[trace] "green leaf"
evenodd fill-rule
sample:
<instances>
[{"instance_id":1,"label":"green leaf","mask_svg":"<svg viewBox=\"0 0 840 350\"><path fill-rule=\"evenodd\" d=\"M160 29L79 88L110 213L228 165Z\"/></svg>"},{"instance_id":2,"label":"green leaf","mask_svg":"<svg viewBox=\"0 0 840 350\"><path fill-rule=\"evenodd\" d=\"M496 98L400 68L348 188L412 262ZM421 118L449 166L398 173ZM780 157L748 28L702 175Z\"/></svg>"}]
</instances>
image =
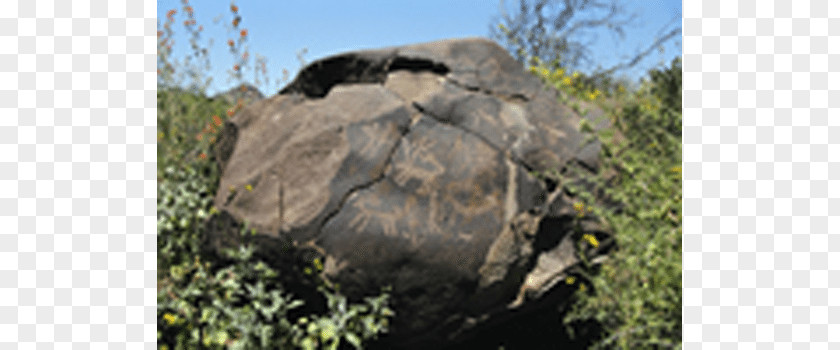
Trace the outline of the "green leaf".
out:
<instances>
[{"instance_id":1,"label":"green leaf","mask_svg":"<svg viewBox=\"0 0 840 350\"><path fill-rule=\"evenodd\" d=\"M319 322L320 334L320 338L322 342L326 342L327 340L332 339L336 337L336 333L337 327L331 322L327 319L320 319Z\"/></svg>"},{"instance_id":2,"label":"green leaf","mask_svg":"<svg viewBox=\"0 0 840 350\"><path fill-rule=\"evenodd\" d=\"M362 343L360 338L356 335L352 333L347 333L343 336L347 341L349 343L356 349L361 349Z\"/></svg>"},{"instance_id":3,"label":"green leaf","mask_svg":"<svg viewBox=\"0 0 840 350\"><path fill-rule=\"evenodd\" d=\"M304 303L302 300L293 300L287 305L287 309L292 309L297 308L305 304Z\"/></svg>"},{"instance_id":4,"label":"green leaf","mask_svg":"<svg viewBox=\"0 0 840 350\"><path fill-rule=\"evenodd\" d=\"M301 347L306 350L313 350L317 349L317 342L314 338L310 337L305 337L301 342Z\"/></svg>"},{"instance_id":5,"label":"green leaf","mask_svg":"<svg viewBox=\"0 0 840 350\"><path fill-rule=\"evenodd\" d=\"M224 345L227 340L228 340L228 336L227 332L223 331L220 331L216 333L215 342L220 345Z\"/></svg>"},{"instance_id":6,"label":"green leaf","mask_svg":"<svg viewBox=\"0 0 840 350\"><path fill-rule=\"evenodd\" d=\"M309 323L307 327L307 333L315 335L318 331L318 324L314 322L310 323Z\"/></svg>"}]
</instances>

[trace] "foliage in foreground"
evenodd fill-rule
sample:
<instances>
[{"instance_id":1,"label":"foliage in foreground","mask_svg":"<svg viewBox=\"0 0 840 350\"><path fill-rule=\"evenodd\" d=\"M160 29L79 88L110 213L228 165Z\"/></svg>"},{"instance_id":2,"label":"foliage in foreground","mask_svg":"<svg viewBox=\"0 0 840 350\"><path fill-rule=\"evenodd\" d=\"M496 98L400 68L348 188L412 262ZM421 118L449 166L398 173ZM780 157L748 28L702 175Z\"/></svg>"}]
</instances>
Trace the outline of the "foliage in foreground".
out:
<instances>
[{"instance_id":1,"label":"foliage in foreground","mask_svg":"<svg viewBox=\"0 0 840 350\"><path fill-rule=\"evenodd\" d=\"M187 60L180 66L168 60L172 47L172 26L176 9L167 13L167 22L159 32L158 137L158 300L157 304L158 344L160 349L230 348L235 349L271 348L334 349L351 346L358 349L366 342L387 331L389 319L394 313L388 306L389 295L386 289L380 296L367 298L362 303L351 303L332 285L315 274L309 273L326 303L324 312L312 312L297 318L306 305L284 289L278 272L254 257L252 246L244 245L226 252L229 263L215 260L203 253L200 244L205 220L216 212L211 203L219 178L210 149L223 125L224 118L231 117L242 105L241 101L232 107L221 101L207 98L204 93L208 80L201 81L202 68ZM241 82L241 72L247 64L247 52L238 55L247 36L247 30L240 28L241 19L236 5L231 5L233 30L238 33L237 40L228 40L231 51L238 58L232 72ZM196 27L192 8L187 1L183 1L184 25L190 33L195 61L209 67L206 52L197 46L202 26ZM180 68L194 80L190 85L174 80ZM319 270L322 266L316 259L314 269Z\"/></svg>"},{"instance_id":2,"label":"foliage in foreground","mask_svg":"<svg viewBox=\"0 0 840 350\"><path fill-rule=\"evenodd\" d=\"M278 281L278 273L263 262L253 259L253 246L241 246L238 251L231 249L226 253L235 263L219 268L213 268L209 262L202 262L198 255L193 262L170 267L169 274L160 281L158 308L159 320L159 342L173 345L175 349L200 347L241 349L270 348L336 349L344 342L358 349L362 347L363 341L375 338L380 333L387 331L388 318L394 314L387 306L388 295L386 291L378 297L366 298L363 304L351 304L326 281L317 289L327 298L327 314L311 314L293 321L290 311L303 306L304 302L293 297Z\"/></svg>"},{"instance_id":3,"label":"foliage in foreground","mask_svg":"<svg viewBox=\"0 0 840 350\"><path fill-rule=\"evenodd\" d=\"M681 89L681 62L676 58L669 67L652 71L638 90L629 93L621 86L613 86L611 93L605 94L579 83L579 73L568 76L560 68L550 69L541 64L531 67L531 71L542 76L545 82L561 91L561 100L571 98L595 101L608 111L611 127L597 132L588 122L583 121L581 130L600 140L603 146L601 158L603 164L595 179L595 191L567 186L581 201L575 208L593 207L595 215L609 226L616 249L599 267L589 264L581 272L590 288L581 287L574 309L563 318L570 332L575 332L572 323L595 319L606 331L594 347L630 349L657 348L679 348L681 344L681 271L682 200L681 177ZM602 191L607 198L623 205L619 212L597 205L592 192ZM593 236L583 235L588 244L596 246L600 243Z\"/></svg>"}]
</instances>

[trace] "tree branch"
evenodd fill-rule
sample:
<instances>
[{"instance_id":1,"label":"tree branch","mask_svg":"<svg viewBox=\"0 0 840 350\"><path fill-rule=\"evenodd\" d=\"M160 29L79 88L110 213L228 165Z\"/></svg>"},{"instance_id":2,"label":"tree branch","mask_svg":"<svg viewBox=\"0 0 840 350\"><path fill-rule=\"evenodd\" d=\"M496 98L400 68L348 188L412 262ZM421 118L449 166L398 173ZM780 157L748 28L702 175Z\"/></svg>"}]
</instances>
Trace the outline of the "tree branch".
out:
<instances>
[{"instance_id":1,"label":"tree branch","mask_svg":"<svg viewBox=\"0 0 840 350\"><path fill-rule=\"evenodd\" d=\"M663 43L681 33L682 28L674 28L665 35L660 37L646 49L640 53L639 53L632 59L628 62L619 64L601 72L597 73L593 75L602 76L611 75L617 71L627 69L632 67L639 63L644 58L647 56Z\"/></svg>"}]
</instances>

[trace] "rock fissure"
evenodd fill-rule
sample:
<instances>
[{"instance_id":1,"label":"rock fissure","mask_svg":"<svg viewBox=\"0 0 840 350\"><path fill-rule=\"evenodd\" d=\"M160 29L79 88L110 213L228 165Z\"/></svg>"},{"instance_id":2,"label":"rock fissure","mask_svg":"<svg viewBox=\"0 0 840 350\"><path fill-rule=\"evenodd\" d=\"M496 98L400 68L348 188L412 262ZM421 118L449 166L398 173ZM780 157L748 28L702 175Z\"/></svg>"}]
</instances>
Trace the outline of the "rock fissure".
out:
<instances>
[{"instance_id":1,"label":"rock fissure","mask_svg":"<svg viewBox=\"0 0 840 350\"><path fill-rule=\"evenodd\" d=\"M323 229L331 219L341 212L342 209L351 196L357 192L369 188L383 180L392 162L393 156L400 145L403 141L406 135L410 132L413 125L410 125L406 127L400 128L400 137L395 141L388 154L385 162L380 173L376 177L369 181L359 185L357 185L348 190L342 197L335 209L334 209L324 217L317 230L316 229L317 235L321 235Z\"/></svg>"},{"instance_id":2,"label":"rock fissure","mask_svg":"<svg viewBox=\"0 0 840 350\"><path fill-rule=\"evenodd\" d=\"M406 70L414 72L427 71L444 77L451 71L445 64L426 59L401 56L393 52L385 54L375 54L367 55L355 54L340 55L317 61L305 68L293 82L278 92L283 94L301 93L309 99L325 98L334 87L341 84L354 84L365 83L384 84L388 73L400 70Z\"/></svg>"},{"instance_id":3,"label":"rock fissure","mask_svg":"<svg viewBox=\"0 0 840 350\"><path fill-rule=\"evenodd\" d=\"M414 72L428 71L438 75L445 76L450 72L450 69L444 64L430 60L412 58L401 56L395 56L386 66L386 72L391 72L399 70L406 70Z\"/></svg>"},{"instance_id":4,"label":"rock fissure","mask_svg":"<svg viewBox=\"0 0 840 350\"><path fill-rule=\"evenodd\" d=\"M411 105L425 115L430 116L432 120L438 123L448 125L457 128L462 131L476 137L484 143L498 152L504 155L507 159L516 164L524 169L530 174L533 170L532 168L509 152L500 148L482 135L463 126L455 123L446 122L439 116L434 115L433 113L425 109L416 102Z\"/></svg>"},{"instance_id":5,"label":"rock fissure","mask_svg":"<svg viewBox=\"0 0 840 350\"><path fill-rule=\"evenodd\" d=\"M523 103L527 102L532 99L524 94L519 93L509 94L501 94L488 89L483 89L479 87L475 86L468 86L454 79L447 77L446 80L449 83L455 86L471 92L478 92L489 96L496 97L506 102Z\"/></svg>"}]
</instances>

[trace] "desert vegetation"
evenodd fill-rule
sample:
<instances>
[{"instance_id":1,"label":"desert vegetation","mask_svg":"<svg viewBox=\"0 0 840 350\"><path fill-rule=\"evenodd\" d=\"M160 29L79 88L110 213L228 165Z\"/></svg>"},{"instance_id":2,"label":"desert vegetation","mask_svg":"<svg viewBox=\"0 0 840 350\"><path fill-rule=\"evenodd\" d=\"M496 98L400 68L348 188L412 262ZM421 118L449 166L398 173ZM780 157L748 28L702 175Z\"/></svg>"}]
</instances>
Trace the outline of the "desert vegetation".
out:
<instances>
[{"instance_id":1,"label":"desert vegetation","mask_svg":"<svg viewBox=\"0 0 840 350\"><path fill-rule=\"evenodd\" d=\"M601 160L603 164L594 180L595 190L586 191L570 185L568 189L581 200L575 207L582 215L591 210L594 216L607 224L612 235L608 240L616 247L604 264L585 266L578 270L580 280L568 279L566 283L578 283L580 287L574 310L565 316L564 322L568 324L584 320L595 320L607 331L593 347L630 349L651 348L678 348L681 344L682 203L681 158L682 152L681 61L677 58L672 61L670 67L654 70L632 91L622 84L587 85L580 73L566 74L561 67L550 67L536 60L531 70L560 91L561 99L574 105L581 101L592 101L608 112L602 116L608 120L610 127L598 131L585 119L581 124L581 130L602 142ZM620 210L608 209L595 203L594 192L603 192L609 200L623 203ZM581 243L597 247L601 243L593 236L584 235ZM541 176L555 176L559 183L564 183L558 171Z\"/></svg>"},{"instance_id":2,"label":"desert vegetation","mask_svg":"<svg viewBox=\"0 0 840 350\"><path fill-rule=\"evenodd\" d=\"M387 286L383 286L383 293L354 304L340 293L340 288L318 277L322 262L300 267L299 279L317 293L314 299L293 295L275 270L253 257L253 248L246 245L229 251L222 260L207 255L201 248L203 221L216 213L212 203L219 177L212 148L227 118L232 117L247 101L232 103L206 96L210 78L202 75L211 60L202 44L203 24L195 23L193 6L184 0L181 8L170 10L158 25L158 92L157 97L158 155L158 241L157 311L158 349L230 348L237 349L272 348L332 349L361 348L387 331L390 318L399 317L389 307ZM584 264L565 282L577 288L572 311L558 317L556 330L575 337L576 325L584 321L597 323L603 331L588 342L593 348L681 348L681 224L681 135L682 123L680 59L652 71L636 86L602 77L596 80L561 65L561 59L546 63L535 57L524 67L558 92L559 100L585 115L590 105L602 108L610 127L598 130L589 122L580 123L581 130L602 141L602 166L592 180L597 191L624 205L618 210L599 206L592 192L566 184L558 171L533 175L553 177L580 201L574 208L607 224L612 234L608 237L582 236L581 246L613 245L608 260ZM271 77L264 58L249 54L247 43L250 34L236 4L231 6L225 23L230 36L222 39L236 63L228 70L235 87L243 83L246 70L254 72L253 86L268 86ZM171 56L175 26L189 32L191 54L179 63ZM241 234L252 234L246 227Z\"/></svg>"}]
</instances>

